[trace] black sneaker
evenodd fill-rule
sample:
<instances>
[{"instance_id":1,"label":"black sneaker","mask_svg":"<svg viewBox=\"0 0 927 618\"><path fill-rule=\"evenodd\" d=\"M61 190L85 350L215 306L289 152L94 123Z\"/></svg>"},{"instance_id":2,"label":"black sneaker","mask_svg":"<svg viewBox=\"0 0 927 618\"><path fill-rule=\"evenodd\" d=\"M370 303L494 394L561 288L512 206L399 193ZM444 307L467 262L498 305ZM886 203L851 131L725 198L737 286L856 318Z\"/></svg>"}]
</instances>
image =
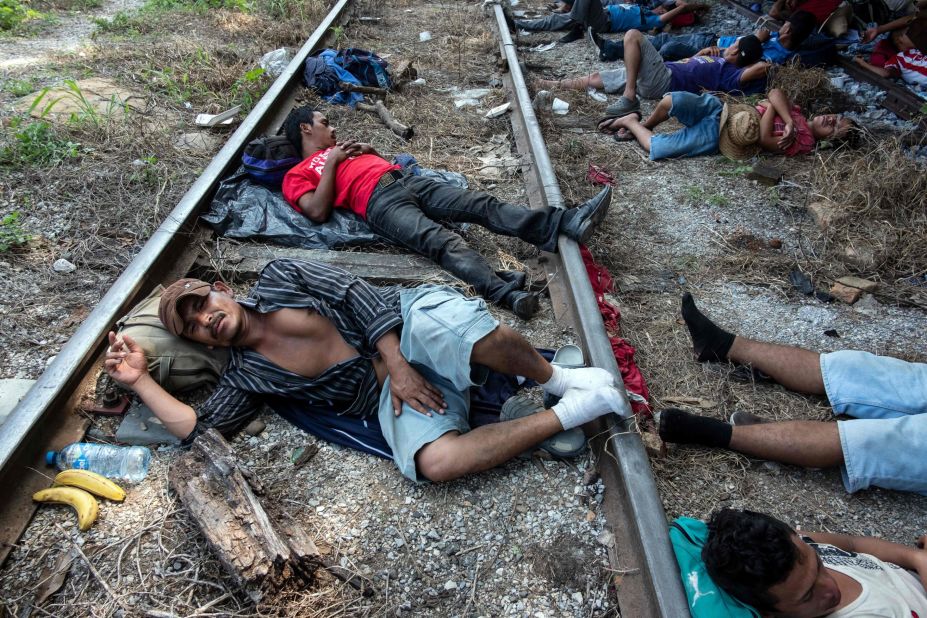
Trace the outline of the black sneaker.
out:
<instances>
[{"instance_id":1,"label":"black sneaker","mask_svg":"<svg viewBox=\"0 0 927 618\"><path fill-rule=\"evenodd\" d=\"M570 29L564 36L560 38L558 42L564 44L571 43L579 40L583 38L584 34L582 25L578 24Z\"/></svg>"},{"instance_id":2,"label":"black sneaker","mask_svg":"<svg viewBox=\"0 0 927 618\"><path fill-rule=\"evenodd\" d=\"M509 293L506 297L506 303L511 309L516 316L526 321L530 320L540 310L540 304L537 294L523 291L515 291Z\"/></svg>"}]
</instances>

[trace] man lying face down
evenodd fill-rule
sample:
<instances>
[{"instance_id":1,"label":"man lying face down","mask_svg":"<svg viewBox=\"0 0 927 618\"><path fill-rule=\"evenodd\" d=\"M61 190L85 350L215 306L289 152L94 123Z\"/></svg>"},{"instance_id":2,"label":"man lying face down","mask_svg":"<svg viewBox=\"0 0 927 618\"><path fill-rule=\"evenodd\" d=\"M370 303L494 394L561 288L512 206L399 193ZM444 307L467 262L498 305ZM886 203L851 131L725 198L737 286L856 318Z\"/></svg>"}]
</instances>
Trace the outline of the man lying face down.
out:
<instances>
[{"instance_id":1,"label":"man lying face down","mask_svg":"<svg viewBox=\"0 0 927 618\"><path fill-rule=\"evenodd\" d=\"M267 264L248 298L237 301L227 285L185 278L169 286L162 295L158 316L171 333L206 345L230 348L230 361L214 393L196 410L171 396L149 376L144 352L130 337L118 338L112 332L104 368L116 380L138 394L171 433L189 442L207 426L227 434L238 430L271 399L330 408L339 414L377 422L401 473L413 480L445 481L497 466L560 432L577 427L597 417L627 408L610 372L596 368L567 369L550 365L519 333L493 319L481 298L467 298L449 287L424 285L416 288L375 287L339 268L320 263L281 259ZM488 369L532 379L561 400L550 409L539 409L533 414L471 429L468 420L470 387L486 380Z\"/></svg>"}]
</instances>

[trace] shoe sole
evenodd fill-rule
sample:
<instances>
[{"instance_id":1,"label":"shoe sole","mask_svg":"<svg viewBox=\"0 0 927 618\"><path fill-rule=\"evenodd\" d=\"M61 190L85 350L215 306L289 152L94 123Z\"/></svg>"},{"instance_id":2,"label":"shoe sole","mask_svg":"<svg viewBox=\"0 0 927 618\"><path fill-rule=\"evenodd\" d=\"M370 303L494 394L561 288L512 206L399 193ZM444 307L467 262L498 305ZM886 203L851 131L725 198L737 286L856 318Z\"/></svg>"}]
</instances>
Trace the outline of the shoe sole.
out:
<instances>
[{"instance_id":1,"label":"shoe sole","mask_svg":"<svg viewBox=\"0 0 927 618\"><path fill-rule=\"evenodd\" d=\"M613 118L625 116L631 113L640 112L640 102L636 98L633 105L623 109L614 104L607 107L605 112L607 117L611 117Z\"/></svg>"},{"instance_id":2,"label":"shoe sole","mask_svg":"<svg viewBox=\"0 0 927 618\"><path fill-rule=\"evenodd\" d=\"M607 214L609 208L612 195L611 186L602 191L606 194L602 198L595 211L583 224L578 234L579 238L577 242L580 244L585 244L593 234L598 225L603 221Z\"/></svg>"}]
</instances>

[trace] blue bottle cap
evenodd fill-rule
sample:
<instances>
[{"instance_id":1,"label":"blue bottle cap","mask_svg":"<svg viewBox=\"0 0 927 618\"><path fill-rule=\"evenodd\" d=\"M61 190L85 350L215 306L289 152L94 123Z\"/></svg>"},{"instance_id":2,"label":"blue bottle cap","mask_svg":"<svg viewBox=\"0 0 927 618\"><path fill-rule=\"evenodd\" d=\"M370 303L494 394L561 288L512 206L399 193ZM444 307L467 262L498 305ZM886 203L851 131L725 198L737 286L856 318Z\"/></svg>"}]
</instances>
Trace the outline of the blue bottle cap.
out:
<instances>
[{"instance_id":1,"label":"blue bottle cap","mask_svg":"<svg viewBox=\"0 0 927 618\"><path fill-rule=\"evenodd\" d=\"M46 464L50 466L55 464L55 460L57 453L56 451L48 451L46 454L45 461L46 459Z\"/></svg>"}]
</instances>

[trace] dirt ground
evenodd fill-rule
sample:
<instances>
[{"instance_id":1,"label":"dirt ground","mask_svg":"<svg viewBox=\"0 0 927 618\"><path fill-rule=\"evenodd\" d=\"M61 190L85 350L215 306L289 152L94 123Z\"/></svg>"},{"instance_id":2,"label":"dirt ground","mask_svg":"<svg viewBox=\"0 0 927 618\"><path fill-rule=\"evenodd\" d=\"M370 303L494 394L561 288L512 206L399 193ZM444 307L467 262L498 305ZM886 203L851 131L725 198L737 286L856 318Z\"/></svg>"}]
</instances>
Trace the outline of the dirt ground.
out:
<instances>
[{"instance_id":1,"label":"dirt ground","mask_svg":"<svg viewBox=\"0 0 927 618\"><path fill-rule=\"evenodd\" d=\"M71 512L41 508L0 573L0 606L12 615L91 616L288 615L618 616L621 604L611 588L605 549L611 538L600 513L603 485L586 472L587 461L517 460L489 473L449 484L416 486L400 477L391 463L315 440L269 413L258 436L238 435L231 444L268 489L266 498L283 506L334 560L374 581L378 593L368 599L323 574L315 586L255 606L235 588L168 487L167 474L177 450L157 449L149 478L131 489L125 504L102 504L100 520L88 533L78 533ZM778 386L736 381L728 367L701 366L691 360L688 336L678 317L679 295L689 289L706 312L726 327L748 335L825 350L857 348L923 361L919 337L927 321L923 310L890 302L897 281L886 281L866 310L801 297L788 283L788 272L822 254L820 234L804 208L813 198L813 155L800 160L769 159L785 171L785 182L773 190L746 180L739 166L718 156L651 164L634 144L618 144L591 129L565 129L545 115L542 123L566 200L584 200L598 189L584 178L590 162L607 168L617 179L612 212L589 246L619 284L611 298L622 309L624 334L635 347L656 409L684 399L721 418L741 408L772 418L830 419L826 401L788 393ZM56 140L80 143L79 154L50 164L28 161L0 167L0 215L19 209L31 241L0 256L6 292L0 300L0 377L36 377L222 143L221 132L202 149L178 147L178 136L191 132L194 113L253 101L269 81L241 81L266 50L300 44L323 9L310 3L308 11L286 22L263 13L171 11L118 21L79 54L3 74L4 143L11 141L15 80L28 80L38 89L67 77L102 76L150 98L145 113L98 127L68 124L53 127ZM492 62L497 46L478 2L361 2L353 20L341 35L341 44L371 49L388 58L413 56L426 85L389 98L396 118L416 128L416 138L406 144L367 115L329 106L324 109L344 137L362 136L387 155L410 151L423 166L464 172L472 185L513 201L524 200L524 183L513 167L496 179L480 159L489 143L511 140L507 118L485 120L484 112L505 100ZM869 534L904 543L927 528L927 498L875 489L848 496L836 471L809 471L701 449L679 448L652 463L668 519L681 515L704 517L721 504L765 511L803 528ZM527 50L560 35L540 34L518 37L533 77L584 73L601 67L585 41L536 53ZM502 310L496 316L520 329L537 346L555 347L573 340L569 327L555 323L546 304L543 314L526 325ZM535 257L535 249L471 227L466 238L501 266ZM580 93L557 93L572 104L568 118L595 118L605 105ZM72 562L61 590L37 607L36 598L56 565ZM455 108L452 89L491 88L476 107ZM295 469L293 451L310 444L320 447L309 465ZM711 24L736 24L738 19L715 6ZM51 266L60 257L78 266L73 273L56 273ZM541 2L522 3L518 10L542 9Z\"/></svg>"}]
</instances>

